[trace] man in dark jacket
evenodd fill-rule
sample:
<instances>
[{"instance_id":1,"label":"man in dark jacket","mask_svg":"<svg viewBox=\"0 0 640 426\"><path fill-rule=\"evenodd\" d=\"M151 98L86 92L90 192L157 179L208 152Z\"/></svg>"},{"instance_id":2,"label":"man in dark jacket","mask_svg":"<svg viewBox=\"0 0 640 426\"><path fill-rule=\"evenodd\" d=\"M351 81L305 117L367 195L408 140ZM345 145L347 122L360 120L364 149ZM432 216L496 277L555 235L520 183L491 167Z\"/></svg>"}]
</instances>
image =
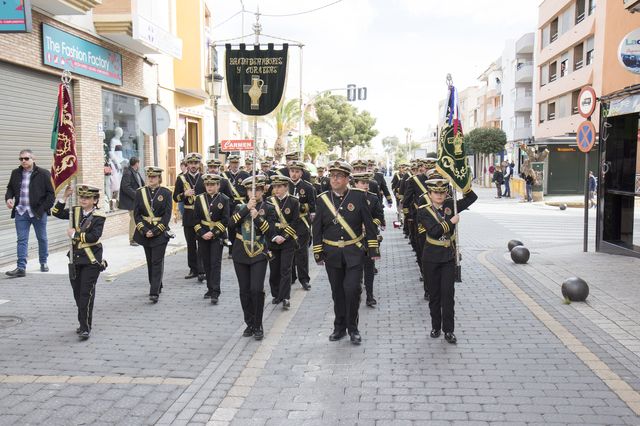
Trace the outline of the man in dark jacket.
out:
<instances>
[{"instance_id":1,"label":"man in dark jacket","mask_svg":"<svg viewBox=\"0 0 640 426\"><path fill-rule=\"evenodd\" d=\"M137 157L131 157L129 160L129 166L124 169L119 192L119 209L128 210L130 215L129 230L129 237L130 245L135 246L139 246L134 240L135 228L134 203L137 190L146 184L139 172L139 161Z\"/></svg>"},{"instance_id":2,"label":"man in dark jacket","mask_svg":"<svg viewBox=\"0 0 640 426\"><path fill-rule=\"evenodd\" d=\"M32 224L38 241L40 268L42 272L48 272L47 260L48 256L48 246L46 226L48 214L55 201L55 195L49 172L35 165L34 156L31 150L25 149L20 152L19 159L21 165L12 171L5 196L6 205L11 211L11 218L15 218L15 222L17 237L17 268L5 273L10 277L25 277L28 249L28 241L30 228Z\"/></svg>"}]
</instances>

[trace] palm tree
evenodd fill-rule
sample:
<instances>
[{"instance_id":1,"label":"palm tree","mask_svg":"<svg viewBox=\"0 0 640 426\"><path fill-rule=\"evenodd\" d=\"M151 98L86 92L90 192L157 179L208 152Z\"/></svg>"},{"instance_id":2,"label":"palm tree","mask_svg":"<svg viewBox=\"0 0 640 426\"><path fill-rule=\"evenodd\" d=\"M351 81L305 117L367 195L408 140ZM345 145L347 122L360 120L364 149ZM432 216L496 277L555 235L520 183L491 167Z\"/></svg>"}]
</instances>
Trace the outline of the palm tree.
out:
<instances>
[{"instance_id":1,"label":"palm tree","mask_svg":"<svg viewBox=\"0 0 640 426\"><path fill-rule=\"evenodd\" d=\"M289 132L297 127L300 114L299 99L292 99L288 101L283 102L275 114L277 138L274 147L274 156L277 161L280 161L286 149L286 138Z\"/></svg>"}]
</instances>

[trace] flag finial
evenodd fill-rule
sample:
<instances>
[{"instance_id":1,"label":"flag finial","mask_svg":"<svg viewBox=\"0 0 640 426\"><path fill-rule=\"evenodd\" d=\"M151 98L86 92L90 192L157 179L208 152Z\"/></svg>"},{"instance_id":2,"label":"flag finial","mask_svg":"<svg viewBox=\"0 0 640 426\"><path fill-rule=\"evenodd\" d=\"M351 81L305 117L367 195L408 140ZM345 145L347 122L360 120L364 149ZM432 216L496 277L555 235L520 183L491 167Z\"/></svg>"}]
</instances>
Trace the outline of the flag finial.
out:
<instances>
[{"instance_id":1,"label":"flag finial","mask_svg":"<svg viewBox=\"0 0 640 426\"><path fill-rule=\"evenodd\" d=\"M446 79L446 80L448 87L452 87L453 86L453 82L452 77L450 73L448 73Z\"/></svg>"}]
</instances>

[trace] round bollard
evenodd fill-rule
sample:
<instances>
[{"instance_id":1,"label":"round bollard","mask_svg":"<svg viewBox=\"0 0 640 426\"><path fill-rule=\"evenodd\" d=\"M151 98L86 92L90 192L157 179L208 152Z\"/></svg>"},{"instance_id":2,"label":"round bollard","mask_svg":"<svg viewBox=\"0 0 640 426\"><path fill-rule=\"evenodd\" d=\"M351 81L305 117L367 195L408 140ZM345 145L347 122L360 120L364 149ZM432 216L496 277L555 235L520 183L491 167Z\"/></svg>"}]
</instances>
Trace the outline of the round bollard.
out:
<instances>
[{"instance_id":1,"label":"round bollard","mask_svg":"<svg viewBox=\"0 0 640 426\"><path fill-rule=\"evenodd\" d=\"M561 289L563 295L565 299L569 299L571 301L585 301L588 296L589 292L589 288L587 283L582 279L578 277L570 277L565 280L562 284Z\"/></svg>"},{"instance_id":2,"label":"round bollard","mask_svg":"<svg viewBox=\"0 0 640 426\"><path fill-rule=\"evenodd\" d=\"M517 264L526 264L530 257L530 253L528 249L526 247L522 246L516 246L510 252L512 260Z\"/></svg>"},{"instance_id":3,"label":"round bollard","mask_svg":"<svg viewBox=\"0 0 640 426\"><path fill-rule=\"evenodd\" d=\"M508 250L511 251L514 247L519 246L524 246L524 245L521 241L517 240L513 239L515 240L510 240L508 243Z\"/></svg>"},{"instance_id":4,"label":"round bollard","mask_svg":"<svg viewBox=\"0 0 640 426\"><path fill-rule=\"evenodd\" d=\"M565 204L560 204L559 206L560 210L564 211L565 209L566 211L567 205Z\"/></svg>"}]
</instances>

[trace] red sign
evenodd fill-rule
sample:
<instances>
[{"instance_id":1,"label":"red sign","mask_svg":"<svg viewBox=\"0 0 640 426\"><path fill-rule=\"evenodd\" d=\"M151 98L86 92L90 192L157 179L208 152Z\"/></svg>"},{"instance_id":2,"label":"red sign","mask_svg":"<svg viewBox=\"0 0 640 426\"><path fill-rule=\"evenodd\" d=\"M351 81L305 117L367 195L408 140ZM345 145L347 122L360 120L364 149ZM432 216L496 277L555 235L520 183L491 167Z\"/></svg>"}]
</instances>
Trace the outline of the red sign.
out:
<instances>
[{"instance_id":1,"label":"red sign","mask_svg":"<svg viewBox=\"0 0 640 426\"><path fill-rule=\"evenodd\" d=\"M236 151L250 151L254 150L254 140L249 139L247 140L222 140L221 143L220 149L225 152Z\"/></svg>"},{"instance_id":2,"label":"red sign","mask_svg":"<svg viewBox=\"0 0 640 426\"><path fill-rule=\"evenodd\" d=\"M596 106L596 99L597 101L595 90L590 86L586 86L580 91L578 98L578 109L581 116L587 119L594 113Z\"/></svg>"},{"instance_id":3,"label":"red sign","mask_svg":"<svg viewBox=\"0 0 640 426\"><path fill-rule=\"evenodd\" d=\"M579 150L585 153L589 152L595 144L596 135L596 131L595 127L591 121L585 121L578 126L576 137L577 146Z\"/></svg>"}]
</instances>

